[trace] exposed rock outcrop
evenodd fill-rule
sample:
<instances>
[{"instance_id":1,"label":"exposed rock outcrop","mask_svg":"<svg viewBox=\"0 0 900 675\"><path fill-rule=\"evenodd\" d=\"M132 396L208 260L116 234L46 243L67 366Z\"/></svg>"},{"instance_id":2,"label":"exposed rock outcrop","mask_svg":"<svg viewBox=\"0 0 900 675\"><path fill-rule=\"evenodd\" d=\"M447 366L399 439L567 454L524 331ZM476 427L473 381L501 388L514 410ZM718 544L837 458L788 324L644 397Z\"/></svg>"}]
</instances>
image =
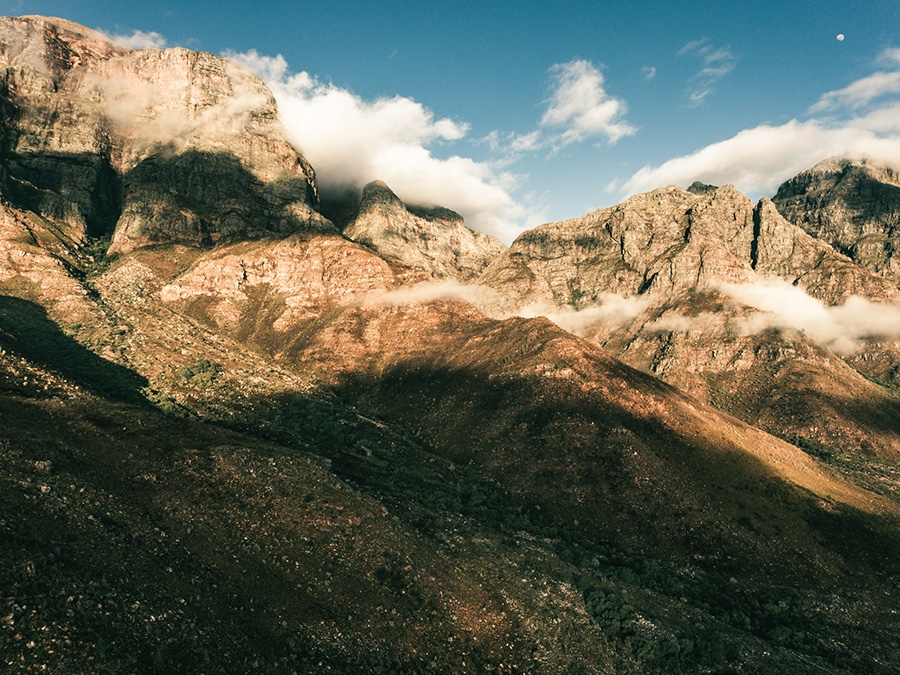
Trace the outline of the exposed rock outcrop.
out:
<instances>
[{"instance_id":1,"label":"exposed rock outcrop","mask_svg":"<svg viewBox=\"0 0 900 675\"><path fill-rule=\"evenodd\" d=\"M509 250L488 267L480 281L507 296L514 308L540 302L577 309L593 305L611 292L622 296L671 294L694 288L755 281L761 277L780 277L803 287L810 294L832 304L855 294L881 298L896 296L890 285L783 219L767 198L755 205L732 186L690 192L671 186L629 198L625 203L566 221L544 225L521 235Z\"/></svg>"},{"instance_id":2,"label":"exposed rock outcrop","mask_svg":"<svg viewBox=\"0 0 900 675\"><path fill-rule=\"evenodd\" d=\"M404 204L386 184L376 180L364 187L356 215L344 230L344 234L352 240L370 247L382 255L421 269L438 278L449 278L464 282L476 279L491 262L505 251L506 247L492 236L467 228L459 214L445 208L416 208Z\"/></svg>"},{"instance_id":3,"label":"exposed rock outcrop","mask_svg":"<svg viewBox=\"0 0 900 675\"><path fill-rule=\"evenodd\" d=\"M27 17L0 19L0 107L6 120L0 153L2 193L10 200L67 228L66 234L77 244L89 237L113 236L111 252L123 253L143 245L166 242L206 245L238 237L272 233L285 234L305 229L331 230L330 223L313 210L317 200L314 171L287 141L279 122L272 95L258 78L233 62L209 54L180 49L130 51L110 43L104 36L62 20Z\"/></svg>"},{"instance_id":4,"label":"exposed rock outcrop","mask_svg":"<svg viewBox=\"0 0 900 675\"><path fill-rule=\"evenodd\" d=\"M900 236L900 173L896 168L867 159L853 160L841 158L831 158L783 183L772 200L780 212L790 221L849 257L857 263L891 280L895 286L900 285L900 259L898 255Z\"/></svg>"},{"instance_id":5,"label":"exposed rock outcrop","mask_svg":"<svg viewBox=\"0 0 900 675\"><path fill-rule=\"evenodd\" d=\"M876 302L898 302L900 296L891 281L862 267L783 218L768 198L755 205L733 187L694 186L689 192L672 186L633 197L624 203L568 221L545 225L522 235L478 280L500 293L506 303L494 311L557 314L558 321L570 324L626 362L784 438L804 437L830 446L864 448L891 455L900 454L900 426L890 421L900 408L891 395L856 372L885 379L885 364L900 364L900 352L889 342L867 342L868 359L855 359L853 368L827 345L746 303L732 288L755 288L760 294L786 296L793 285L827 306L842 304L855 295ZM626 298L625 312L602 310L611 293ZM844 395L867 403L849 407ZM590 310L583 313L587 318L580 321L571 310ZM868 362L880 364L870 373Z\"/></svg>"}]
</instances>

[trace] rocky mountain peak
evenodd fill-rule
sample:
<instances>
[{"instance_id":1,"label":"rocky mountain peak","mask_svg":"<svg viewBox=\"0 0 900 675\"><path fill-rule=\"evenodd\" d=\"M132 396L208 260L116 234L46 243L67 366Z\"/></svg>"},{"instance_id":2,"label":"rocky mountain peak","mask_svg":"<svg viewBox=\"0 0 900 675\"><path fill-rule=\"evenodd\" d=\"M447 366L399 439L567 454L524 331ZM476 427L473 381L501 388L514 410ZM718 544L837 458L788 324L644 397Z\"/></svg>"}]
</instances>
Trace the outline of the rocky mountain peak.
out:
<instances>
[{"instance_id":1,"label":"rocky mountain peak","mask_svg":"<svg viewBox=\"0 0 900 675\"><path fill-rule=\"evenodd\" d=\"M718 186L703 183L700 181L695 181L686 189L690 192L697 194L707 194L715 192L718 188Z\"/></svg>"},{"instance_id":2,"label":"rocky mountain peak","mask_svg":"<svg viewBox=\"0 0 900 675\"><path fill-rule=\"evenodd\" d=\"M209 54L180 49L130 51L115 45L101 35L61 20L28 17L0 19L0 103L9 121L0 140L0 189L5 196L67 228L67 236L79 243L90 237L112 236L112 252L121 253L150 244L171 241L202 246L238 237L332 227L313 208L318 200L314 169L287 141L277 115L274 99L263 83L240 65Z\"/></svg>"},{"instance_id":3,"label":"rocky mountain peak","mask_svg":"<svg viewBox=\"0 0 900 675\"><path fill-rule=\"evenodd\" d=\"M356 212L342 232L352 240L370 247L380 254L426 271L434 277L470 281L478 277L493 259L507 248L492 236L466 228L462 216L446 208L408 206L382 181L374 181L364 186Z\"/></svg>"},{"instance_id":4,"label":"rocky mountain peak","mask_svg":"<svg viewBox=\"0 0 900 675\"><path fill-rule=\"evenodd\" d=\"M898 256L898 240L900 236L900 173L895 167L869 159L851 159L835 157L830 158L789 180L780 186L773 200L779 211L790 221L860 264L900 286L900 260Z\"/></svg>"}]
</instances>

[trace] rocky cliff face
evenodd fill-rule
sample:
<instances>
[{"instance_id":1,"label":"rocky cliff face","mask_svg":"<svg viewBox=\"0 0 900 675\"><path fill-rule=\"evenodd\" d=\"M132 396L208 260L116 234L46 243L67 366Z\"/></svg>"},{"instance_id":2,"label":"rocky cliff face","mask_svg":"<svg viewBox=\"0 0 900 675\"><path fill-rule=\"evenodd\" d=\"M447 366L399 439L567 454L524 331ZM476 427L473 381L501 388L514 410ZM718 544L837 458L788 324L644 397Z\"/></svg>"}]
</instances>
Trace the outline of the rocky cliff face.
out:
<instances>
[{"instance_id":1,"label":"rocky cliff face","mask_svg":"<svg viewBox=\"0 0 900 675\"><path fill-rule=\"evenodd\" d=\"M779 211L789 220L820 240L826 242L859 264L890 280L896 286L900 285L900 261L897 242L900 238L900 173L894 168L867 159L857 160L831 158L787 181L779 189L773 200Z\"/></svg>"},{"instance_id":2,"label":"rocky cliff face","mask_svg":"<svg viewBox=\"0 0 900 675\"><path fill-rule=\"evenodd\" d=\"M331 227L313 208L317 200L315 177L311 167L284 138L270 91L252 74L226 59L182 49L127 51L108 42L103 36L61 20L26 17L0 19L0 104L6 122L0 150L4 194L13 201L66 227L72 241L82 243L89 237L113 236L111 252L122 253L147 244L166 242L205 245L237 237Z\"/></svg>"},{"instance_id":3,"label":"rocky cliff face","mask_svg":"<svg viewBox=\"0 0 900 675\"><path fill-rule=\"evenodd\" d=\"M467 228L459 214L444 208L415 208L405 205L383 182L377 181L367 185L363 190L358 208L350 223L343 230L344 235L352 240L370 247L381 255L398 260L427 272L434 277L455 279L466 283L478 277L490 263L507 248L494 237Z\"/></svg>"},{"instance_id":4,"label":"rocky cliff face","mask_svg":"<svg viewBox=\"0 0 900 675\"><path fill-rule=\"evenodd\" d=\"M494 311L545 313L578 330L629 363L781 437L802 437L835 447L853 447L893 455L900 453L900 427L889 420L900 409L892 396L866 378L888 379L885 363L900 364L900 351L892 341L869 341L863 358L857 350L835 355L823 344L752 306L734 289L751 288L765 296L787 296L786 289L795 287L827 306L841 305L854 296L896 304L900 297L892 282L861 266L783 218L769 199L755 205L733 187L694 186L688 192L672 186L636 196L621 204L568 221L545 225L522 235L505 254L496 260L478 281L503 296ZM867 402L861 409L892 412L865 414L847 407L843 396ZM621 309L610 309L610 293ZM782 288L766 286L778 280ZM836 399L827 392L844 392Z\"/></svg>"},{"instance_id":5,"label":"rocky cliff face","mask_svg":"<svg viewBox=\"0 0 900 675\"><path fill-rule=\"evenodd\" d=\"M755 205L732 186L693 192L672 186L630 198L625 203L570 220L541 226L519 236L510 249L487 269L479 282L502 292L517 307L541 302L578 309L596 304L606 294L655 296L726 283L746 283L768 276L782 277L807 289L810 294L833 303L855 294L878 296L883 292L892 293L889 285L783 219L767 198Z\"/></svg>"}]
</instances>

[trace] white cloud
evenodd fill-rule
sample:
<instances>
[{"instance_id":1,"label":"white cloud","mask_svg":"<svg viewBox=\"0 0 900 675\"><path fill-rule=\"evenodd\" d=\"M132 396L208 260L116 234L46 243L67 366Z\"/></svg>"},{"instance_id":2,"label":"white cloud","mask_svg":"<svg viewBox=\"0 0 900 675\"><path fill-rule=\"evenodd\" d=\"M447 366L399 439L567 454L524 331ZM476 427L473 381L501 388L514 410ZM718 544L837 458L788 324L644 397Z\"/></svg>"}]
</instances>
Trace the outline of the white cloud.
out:
<instances>
[{"instance_id":1,"label":"white cloud","mask_svg":"<svg viewBox=\"0 0 900 675\"><path fill-rule=\"evenodd\" d=\"M704 147L690 154L674 158L656 167L644 167L622 183L615 182L607 187L629 195L669 184L686 186L696 180L717 185L731 183L750 195L772 194L783 181L831 156L855 158L865 157L896 165L900 156L900 49L885 49L877 62L897 66L893 72L878 72L851 83L848 87L827 93L811 108L811 112L828 112L828 117L815 117L806 121L792 120L779 126L763 125L742 131L730 138Z\"/></svg>"},{"instance_id":2,"label":"white cloud","mask_svg":"<svg viewBox=\"0 0 900 675\"><path fill-rule=\"evenodd\" d=\"M656 68L651 66L645 66L641 68L645 80L653 79L656 75Z\"/></svg>"},{"instance_id":3,"label":"white cloud","mask_svg":"<svg viewBox=\"0 0 900 675\"><path fill-rule=\"evenodd\" d=\"M737 59L728 47L717 48L704 39L689 42L677 52L676 56L682 56L692 54L700 57L703 66L691 79L687 94L691 105L695 107L701 105L714 90L714 85L734 69Z\"/></svg>"},{"instance_id":4,"label":"white cloud","mask_svg":"<svg viewBox=\"0 0 900 675\"><path fill-rule=\"evenodd\" d=\"M838 353L850 353L860 348L860 341L866 338L900 338L900 306L872 302L857 296L852 296L842 306L828 306L806 294L802 289L782 280L772 279L757 283L740 285L724 284L720 289L732 298L761 311L743 323L743 333L754 334L769 328L803 331L809 336Z\"/></svg>"},{"instance_id":5,"label":"white cloud","mask_svg":"<svg viewBox=\"0 0 900 675\"><path fill-rule=\"evenodd\" d=\"M625 102L609 95L605 90L603 74L587 60L576 60L568 63L555 65L550 70L553 80L553 92L548 102L549 106L541 121L543 127L561 127L565 129L558 137L558 142L563 145L580 141L593 136L605 136L610 143L614 143L621 138L635 133L637 129L621 119L628 110Z\"/></svg>"},{"instance_id":6,"label":"white cloud","mask_svg":"<svg viewBox=\"0 0 900 675\"><path fill-rule=\"evenodd\" d=\"M378 293L368 296L360 303L364 306L379 305L398 306L424 304L441 300L452 300L468 302L481 309L498 305L500 301L499 295L489 287L477 285L465 285L453 280L447 280L438 282L425 282L391 291Z\"/></svg>"},{"instance_id":7,"label":"white cloud","mask_svg":"<svg viewBox=\"0 0 900 675\"><path fill-rule=\"evenodd\" d=\"M555 305L545 304L531 304L518 310L517 315L527 318L543 316L564 329L576 335L587 337L600 328L613 329L633 319L646 309L650 301L644 296L623 297L615 294L605 294L596 305L578 310L561 308Z\"/></svg>"},{"instance_id":8,"label":"white cloud","mask_svg":"<svg viewBox=\"0 0 900 675\"><path fill-rule=\"evenodd\" d=\"M155 48L156 49L165 49L167 46L167 41L165 37L156 32L147 32L136 30L131 35L111 35L107 34L102 31L97 31L106 36L111 41L125 48L135 50Z\"/></svg>"},{"instance_id":9,"label":"white cloud","mask_svg":"<svg viewBox=\"0 0 900 675\"><path fill-rule=\"evenodd\" d=\"M900 65L900 48L887 48L882 51L877 60L878 63L889 67L893 66L894 67Z\"/></svg>"},{"instance_id":10,"label":"white cloud","mask_svg":"<svg viewBox=\"0 0 900 675\"><path fill-rule=\"evenodd\" d=\"M435 119L432 112L414 100L399 96L367 101L347 90L322 82L305 72L291 74L283 56L269 57L251 51L243 54L228 53L228 57L247 67L261 77L271 89L278 103L281 118L290 139L313 165L323 191L350 186L360 187L376 178L385 181L405 202L421 205L441 205L460 212L469 226L510 242L522 229L517 223L527 217L526 210L509 194L519 178L503 170L501 163L478 162L465 157L436 158L428 148L434 144L460 140L468 133L468 125L445 118Z\"/></svg>"},{"instance_id":11,"label":"white cloud","mask_svg":"<svg viewBox=\"0 0 900 675\"><path fill-rule=\"evenodd\" d=\"M686 186L697 180L705 183L721 185L731 183L747 194L772 194L783 181L811 167L825 158L836 155L855 157L867 156L877 160L895 163L900 156L900 135L879 135L874 123L868 129L863 119L835 128L828 127L817 121L801 122L793 120L781 126L765 125L742 131L731 138L705 147L689 155L672 159L657 167L645 167L634 174L622 185L622 192L629 195L671 184Z\"/></svg>"},{"instance_id":12,"label":"white cloud","mask_svg":"<svg viewBox=\"0 0 900 675\"><path fill-rule=\"evenodd\" d=\"M866 106L876 99L886 95L900 93L900 71L892 72L877 72L854 82L845 88L825 93L810 109L810 114L840 108L860 109Z\"/></svg>"}]
</instances>

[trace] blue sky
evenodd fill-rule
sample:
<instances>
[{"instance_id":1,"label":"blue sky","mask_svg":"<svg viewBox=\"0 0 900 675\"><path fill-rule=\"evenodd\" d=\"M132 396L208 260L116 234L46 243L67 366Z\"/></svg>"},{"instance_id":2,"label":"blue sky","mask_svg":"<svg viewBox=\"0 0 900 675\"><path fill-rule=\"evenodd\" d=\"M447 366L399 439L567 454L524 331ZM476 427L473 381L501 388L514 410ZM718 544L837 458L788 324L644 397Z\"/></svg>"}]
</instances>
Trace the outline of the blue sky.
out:
<instances>
[{"instance_id":1,"label":"blue sky","mask_svg":"<svg viewBox=\"0 0 900 675\"><path fill-rule=\"evenodd\" d=\"M671 183L686 186L696 179L716 184L733 183L753 198L772 194L782 181L831 154L868 155L900 164L900 0L805 2L551 2L341 2L108 2L104 0L0 0L0 15L42 14L62 17L102 31L131 47L180 46L232 56L260 74L274 90L290 137L315 166L325 189L382 178L406 201L439 203L462 212L470 225L510 241L522 228L570 217L622 201L628 195Z\"/></svg>"}]
</instances>

